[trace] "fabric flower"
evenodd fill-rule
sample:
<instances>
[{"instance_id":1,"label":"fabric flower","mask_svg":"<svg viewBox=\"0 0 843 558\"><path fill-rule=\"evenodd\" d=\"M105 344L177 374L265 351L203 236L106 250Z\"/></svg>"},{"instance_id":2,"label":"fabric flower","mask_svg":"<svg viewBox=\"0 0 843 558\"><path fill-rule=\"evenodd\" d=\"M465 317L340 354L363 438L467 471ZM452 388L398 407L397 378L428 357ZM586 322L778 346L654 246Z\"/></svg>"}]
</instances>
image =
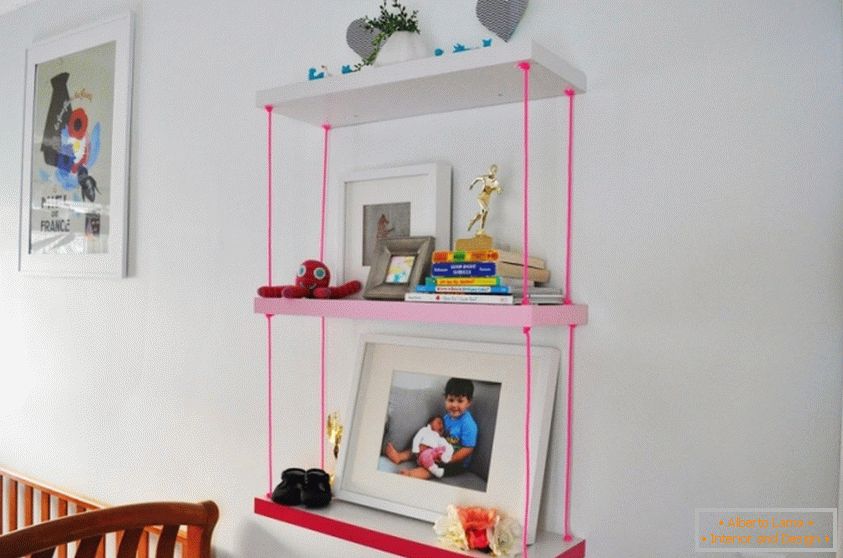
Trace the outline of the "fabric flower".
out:
<instances>
[{"instance_id":1,"label":"fabric flower","mask_svg":"<svg viewBox=\"0 0 843 558\"><path fill-rule=\"evenodd\" d=\"M521 536L521 531L519 523L510 517L501 517L492 532L492 536L489 542L490 549L493 556L508 556L516 545L520 542Z\"/></svg>"},{"instance_id":2,"label":"fabric flower","mask_svg":"<svg viewBox=\"0 0 843 558\"><path fill-rule=\"evenodd\" d=\"M488 535L487 534L487 529L466 529L466 535L468 542L469 549L480 550L484 550L490 547Z\"/></svg>"},{"instance_id":3,"label":"fabric flower","mask_svg":"<svg viewBox=\"0 0 843 558\"><path fill-rule=\"evenodd\" d=\"M439 537L440 542L450 547L465 551L469 549L468 543L465 532L460 521L457 509L454 505L449 505L447 511L447 515L439 518L434 524L434 531Z\"/></svg>"},{"instance_id":4,"label":"fabric flower","mask_svg":"<svg viewBox=\"0 0 843 558\"><path fill-rule=\"evenodd\" d=\"M465 508L457 508L460 521L464 529L468 530L487 529L495 524L498 514L497 510L477 507L469 507Z\"/></svg>"},{"instance_id":5,"label":"fabric flower","mask_svg":"<svg viewBox=\"0 0 843 558\"><path fill-rule=\"evenodd\" d=\"M434 525L434 530L443 544L462 551L471 550L480 550L495 556L509 556L520 535L520 526L516 521L501 514L497 510L478 507L457 507L450 504L447 511L447 515L439 518Z\"/></svg>"}]
</instances>

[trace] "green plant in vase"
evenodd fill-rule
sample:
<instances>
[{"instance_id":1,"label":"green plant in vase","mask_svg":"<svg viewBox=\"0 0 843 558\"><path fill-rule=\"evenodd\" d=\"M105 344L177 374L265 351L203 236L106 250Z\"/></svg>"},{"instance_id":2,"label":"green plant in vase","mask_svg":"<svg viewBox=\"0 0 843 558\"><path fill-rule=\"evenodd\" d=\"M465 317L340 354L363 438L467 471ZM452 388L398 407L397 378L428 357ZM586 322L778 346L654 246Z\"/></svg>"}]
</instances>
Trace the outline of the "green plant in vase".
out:
<instances>
[{"instance_id":1,"label":"green plant in vase","mask_svg":"<svg viewBox=\"0 0 843 558\"><path fill-rule=\"evenodd\" d=\"M384 0L379 9L380 13L376 18L365 17L363 26L367 30L377 32L372 41L373 49L372 53L355 66L355 71L373 63L386 40L396 32L403 31L419 33L418 20L418 9L411 12L397 0L392 0L391 5L388 0ZM390 12L390 6L394 10Z\"/></svg>"}]
</instances>

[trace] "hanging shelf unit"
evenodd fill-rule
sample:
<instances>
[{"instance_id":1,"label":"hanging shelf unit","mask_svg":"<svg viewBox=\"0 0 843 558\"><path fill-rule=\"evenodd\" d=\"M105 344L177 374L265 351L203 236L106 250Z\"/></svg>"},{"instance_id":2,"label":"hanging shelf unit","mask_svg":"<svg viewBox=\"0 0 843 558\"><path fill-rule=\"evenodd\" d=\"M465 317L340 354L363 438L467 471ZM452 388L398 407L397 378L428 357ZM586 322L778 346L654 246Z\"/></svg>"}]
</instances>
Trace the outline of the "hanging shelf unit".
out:
<instances>
[{"instance_id":1,"label":"hanging shelf unit","mask_svg":"<svg viewBox=\"0 0 843 558\"><path fill-rule=\"evenodd\" d=\"M388 120L522 102L524 98L524 80L517 66L529 62L529 100L562 97L566 92L585 93L586 75L543 46L532 42L484 48L379 67L369 67L359 72L267 89L257 93L257 105L276 114L324 128L338 128ZM580 304L546 305L483 305L372 301L353 299L333 300L256 298L253 312L268 316L276 315L480 325L508 327L568 326L572 328L588 322L588 307ZM420 558L443 558L467 556L488 556L477 552L460 552L440 546L429 523L342 501L335 501L325 510L312 510L275 504L266 495L254 498L255 513L272 519L401 556ZM585 540L540 531L528 554L534 558L585 558Z\"/></svg>"}]
</instances>

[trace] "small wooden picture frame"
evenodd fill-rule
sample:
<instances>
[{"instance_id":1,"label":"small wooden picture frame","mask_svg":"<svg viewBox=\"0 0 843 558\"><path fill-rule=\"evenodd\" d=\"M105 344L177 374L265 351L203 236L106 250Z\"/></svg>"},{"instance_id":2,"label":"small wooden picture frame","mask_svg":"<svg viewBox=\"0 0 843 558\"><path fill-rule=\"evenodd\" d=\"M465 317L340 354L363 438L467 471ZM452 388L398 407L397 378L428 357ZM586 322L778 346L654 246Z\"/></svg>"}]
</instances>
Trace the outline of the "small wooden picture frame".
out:
<instances>
[{"instance_id":1,"label":"small wooden picture frame","mask_svg":"<svg viewBox=\"0 0 843 558\"><path fill-rule=\"evenodd\" d=\"M402 300L407 292L411 292L429 270L435 239L431 236L391 238L378 241L374 261L370 269L363 296L367 299Z\"/></svg>"}]
</instances>

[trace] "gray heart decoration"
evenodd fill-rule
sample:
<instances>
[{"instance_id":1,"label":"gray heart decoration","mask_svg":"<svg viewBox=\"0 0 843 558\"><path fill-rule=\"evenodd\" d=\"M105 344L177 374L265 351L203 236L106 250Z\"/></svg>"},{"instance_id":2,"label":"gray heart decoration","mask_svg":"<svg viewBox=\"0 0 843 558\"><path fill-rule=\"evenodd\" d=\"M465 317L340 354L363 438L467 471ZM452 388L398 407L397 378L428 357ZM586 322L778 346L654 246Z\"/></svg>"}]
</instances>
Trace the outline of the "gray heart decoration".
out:
<instances>
[{"instance_id":1,"label":"gray heart decoration","mask_svg":"<svg viewBox=\"0 0 843 558\"><path fill-rule=\"evenodd\" d=\"M476 9L476 13L479 20L487 29L494 33L505 41L508 41L514 33L515 29L522 18L528 4L528 0L477 0Z\"/></svg>"},{"instance_id":2,"label":"gray heart decoration","mask_svg":"<svg viewBox=\"0 0 843 558\"><path fill-rule=\"evenodd\" d=\"M372 43L376 35L375 29L365 29L365 18L360 18L351 22L347 28L346 37L347 43L351 49L361 57L361 59L366 59L374 52L375 48Z\"/></svg>"}]
</instances>

